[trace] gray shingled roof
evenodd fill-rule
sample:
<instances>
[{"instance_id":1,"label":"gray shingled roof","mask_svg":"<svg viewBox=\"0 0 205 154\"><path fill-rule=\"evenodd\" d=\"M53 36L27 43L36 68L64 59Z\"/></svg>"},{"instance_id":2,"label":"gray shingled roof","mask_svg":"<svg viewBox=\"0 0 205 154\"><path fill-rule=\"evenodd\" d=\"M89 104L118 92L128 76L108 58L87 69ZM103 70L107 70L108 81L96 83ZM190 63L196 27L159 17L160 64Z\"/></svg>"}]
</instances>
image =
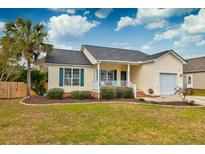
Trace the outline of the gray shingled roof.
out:
<instances>
[{"instance_id":1,"label":"gray shingled roof","mask_svg":"<svg viewBox=\"0 0 205 154\"><path fill-rule=\"evenodd\" d=\"M183 66L183 69L184 73L199 72L205 72L205 55L204 57L200 57L189 59L187 59L187 64Z\"/></svg>"},{"instance_id":2,"label":"gray shingled roof","mask_svg":"<svg viewBox=\"0 0 205 154\"><path fill-rule=\"evenodd\" d=\"M145 57L148 56L148 55L140 51L134 50L122 49L116 48L104 47L89 45L83 45L92 55L92 56L98 60L108 60L125 61L131 61L135 62L140 61Z\"/></svg>"},{"instance_id":3,"label":"gray shingled roof","mask_svg":"<svg viewBox=\"0 0 205 154\"><path fill-rule=\"evenodd\" d=\"M142 61L147 61L156 59L165 54L171 51L165 51L163 52L158 53L151 55L149 55L143 58Z\"/></svg>"},{"instance_id":4,"label":"gray shingled roof","mask_svg":"<svg viewBox=\"0 0 205 154\"><path fill-rule=\"evenodd\" d=\"M133 50L123 49L116 48L104 47L89 45L82 45L98 60L111 60L126 61L130 61L134 62L145 61L154 60L165 54L170 53L168 52L173 52L179 57L183 60L185 61L184 59L175 52L173 50L169 50L161 52L155 54L149 55L137 50Z\"/></svg>"},{"instance_id":5,"label":"gray shingled roof","mask_svg":"<svg viewBox=\"0 0 205 154\"><path fill-rule=\"evenodd\" d=\"M84 54L80 51L68 50L58 49L54 49L51 53L47 54L45 61L45 63L49 63L64 64L70 64L87 65L91 65L90 61L88 60Z\"/></svg>"},{"instance_id":6,"label":"gray shingled roof","mask_svg":"<svg viewBox=\"0 0 205 154\"><path fill-rule=\"evenodd\" d=\"M147 61L156 59L161 56L170 52L173 52L181 58L179 55L172 50L170 50L151 55L146 54L140 51L136 50L121 49L117 48L104 47L89 45L83 45L82 47L86 48L93 56L95 58L98 60L106 60L125 61L137 62L142 61ZM83 53L82 51L65 50L59 49L55 49L55 50L46 56L46 58L45 63L49 63L66 64L74 64L87 65L91 65L90 61L89 61Z\"/></svg>"}]
</instances>

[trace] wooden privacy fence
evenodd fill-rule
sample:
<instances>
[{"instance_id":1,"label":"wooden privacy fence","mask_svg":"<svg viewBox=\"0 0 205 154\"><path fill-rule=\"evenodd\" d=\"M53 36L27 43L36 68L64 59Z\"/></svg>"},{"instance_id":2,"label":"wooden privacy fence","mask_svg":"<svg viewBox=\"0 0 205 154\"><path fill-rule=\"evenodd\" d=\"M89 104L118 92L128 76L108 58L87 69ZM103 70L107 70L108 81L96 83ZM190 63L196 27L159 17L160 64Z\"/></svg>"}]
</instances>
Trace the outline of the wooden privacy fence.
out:
<instances>
[{"instance_id":1,"label":"wooden privacy fence","mask_svg":"<svg viewBox=\"0 0 205 154\"><path fill-rule=\"evenodd\" d=\"M25 83L23 82L0 82L0 98L16 98L25 97L26 95L27 87Z\"/></svg>"},{"instance_id":2,"label":"wooden privacy fence","mask_svg":"<svg viewBox=\"0 0 205 154\"><path fill-rule=\"evenodd\" d=\"M26 92L27 88L25 83L23 82L0 82L0 98L17 98L24 97L26 96Z\"/></svg>"}]
</instances>

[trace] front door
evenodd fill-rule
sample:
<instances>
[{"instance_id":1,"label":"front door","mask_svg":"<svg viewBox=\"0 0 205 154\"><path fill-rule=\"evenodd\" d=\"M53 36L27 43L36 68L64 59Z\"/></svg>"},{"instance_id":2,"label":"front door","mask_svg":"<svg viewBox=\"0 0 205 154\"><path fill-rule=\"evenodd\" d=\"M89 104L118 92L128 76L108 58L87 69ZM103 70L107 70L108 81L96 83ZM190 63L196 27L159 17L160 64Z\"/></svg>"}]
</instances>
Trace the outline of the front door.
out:
<instances>
[{"instance_id":1,"label":"front door","mask_svg":"<svg viewBox=\"0 0 205 154\"><path fill-rule=\"evenodd\" d=\"M126 81L127 76L126 78L127 75L127 72L125 71L121 71L121 81Z\"/></svg>"}]
</instances>

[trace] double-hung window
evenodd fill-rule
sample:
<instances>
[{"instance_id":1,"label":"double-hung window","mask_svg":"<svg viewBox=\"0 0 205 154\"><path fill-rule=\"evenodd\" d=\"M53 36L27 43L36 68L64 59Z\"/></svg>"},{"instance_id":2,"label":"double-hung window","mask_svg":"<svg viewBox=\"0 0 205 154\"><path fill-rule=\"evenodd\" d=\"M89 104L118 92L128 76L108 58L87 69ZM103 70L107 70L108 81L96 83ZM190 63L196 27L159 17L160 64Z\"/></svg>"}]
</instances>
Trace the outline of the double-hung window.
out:
<instances>
[{"instance_id":1,"label":"double-hung window","mask_svg":"<svg viewBox=\"0 0 205 154\"><path fill-rule=\"evenodd\" d=\"M80 84L80 69L78 68L65 68L64 73L65 71L64 76L64 85L69 86L79 86Z\"/></svg>"},{"instance_id":2,"label":"double-hung window","mask_svg":"<svg viewBox=\"0 0 205 154\"><path fill-rule=\"evenodd\" d=\"M114 81L114 70L100 70L100 81L104 81L105 82L110 81Z\"/></svg>"}]
</instances>

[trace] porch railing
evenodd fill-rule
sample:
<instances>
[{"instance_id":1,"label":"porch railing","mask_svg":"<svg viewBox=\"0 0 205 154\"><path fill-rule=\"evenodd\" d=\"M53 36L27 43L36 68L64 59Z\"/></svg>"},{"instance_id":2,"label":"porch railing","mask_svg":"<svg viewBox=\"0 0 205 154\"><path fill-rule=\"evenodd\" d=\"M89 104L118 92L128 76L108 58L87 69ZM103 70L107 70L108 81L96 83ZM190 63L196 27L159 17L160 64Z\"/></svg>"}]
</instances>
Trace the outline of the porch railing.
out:
<instances>
[{"instance_id":1,"label":"porch railing","mask_svg":"<svg viewBox=\"0 0 205 154\"><path fill-rule=\"evenodd\" d=\"M126 81L100 81L100 85L98 87L98 81L94 81L93 84L93 88L99 91L100 89L100 87L105 86L116 86L114 87L119 86L131 87L133 90L134 97L136 98L136 84L135 86L132 82Z\"/></svg>"}]
</instances>

